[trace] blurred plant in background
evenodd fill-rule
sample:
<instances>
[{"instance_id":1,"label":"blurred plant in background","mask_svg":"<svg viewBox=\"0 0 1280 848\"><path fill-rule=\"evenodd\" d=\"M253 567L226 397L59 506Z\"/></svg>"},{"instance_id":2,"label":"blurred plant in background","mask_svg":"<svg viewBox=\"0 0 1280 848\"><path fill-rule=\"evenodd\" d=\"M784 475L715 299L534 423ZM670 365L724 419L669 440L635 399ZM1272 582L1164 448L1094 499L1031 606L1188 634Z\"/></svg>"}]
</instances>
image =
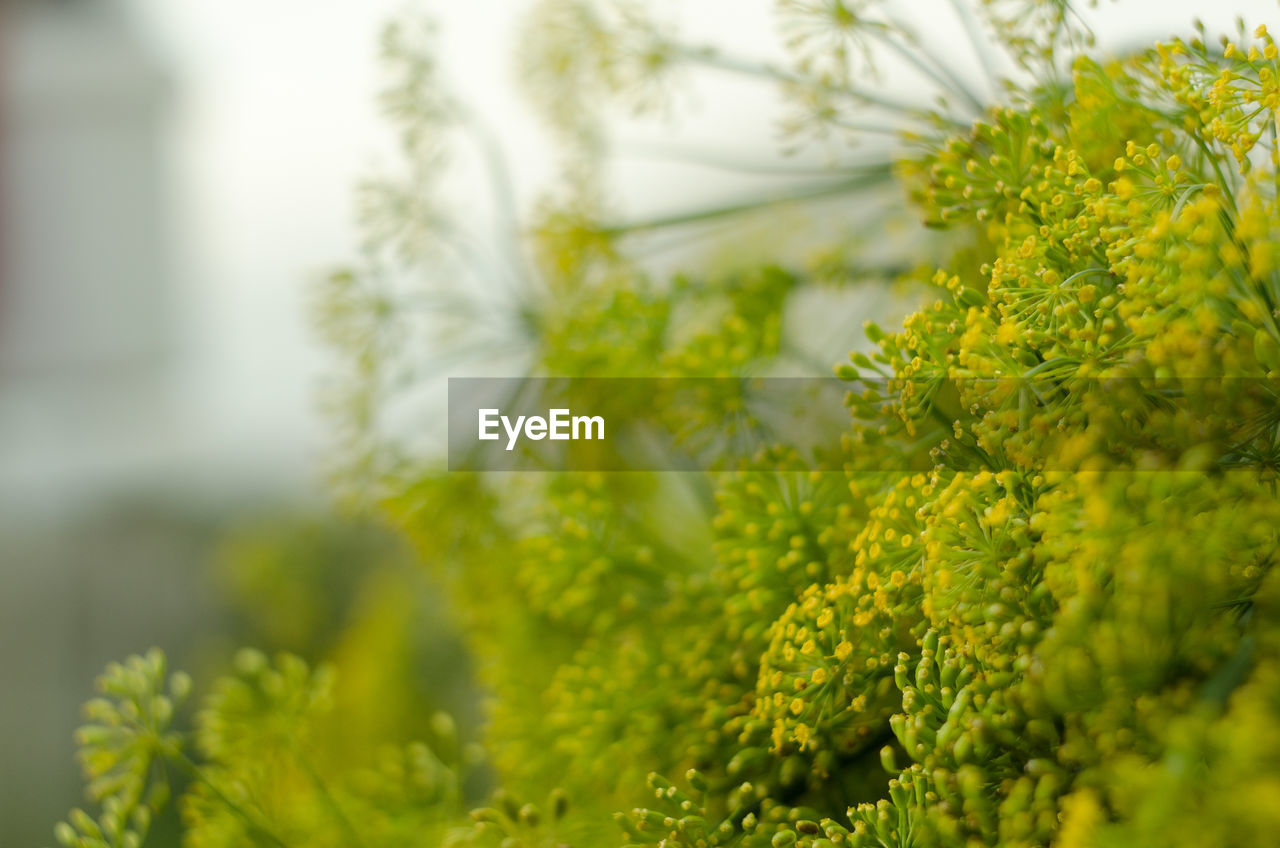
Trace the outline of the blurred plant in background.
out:
<instances>
[{"instance_id":1,"label":"blurred plant in background","mask_svg":"<svg viewBox=\"0 0 1280 848\"><path fill-rule=\"evenodd\" d=\"M406 547L380 527L361 522L275 515L264 517L229 534L215 560L214 575L230 613L225 640L257 646L269 654L287 652L313 664L325 663L343 683L332 695L334 719L342 729L329 743L337 754L351 756L380 743L404 744L430 736L435 726L434 712L444 711L456 719L463 736L473 736L477 718L465 649L432 581L414 561Z\"/></svg>"},{"instance_id":2,"label":"blurred plant in background","mask_svg":"<svg viewBox=\"0 0 1280 848\"><path fill-rule=\"evenodd\" d=\"M491 162L500 232L479 241L433 192L456 135L487 148L487 129L439 84L429 50L394 26L385 46L398 80L386 103L403 128L406 177L368 187L369 245L362 264L334 275L321 299L321 324L347 356L348 378L337 390L347 494L399 528L451 602L489 704L478 748L444 716L414 722L404 658L422 634L411 601L412 572L395 565L316 586L292 566L315 558L249 542L230 574L261 637L331 663L245 652L204 698L190 735L172 729L187 679L166 676L158 654L109 670L81 738L99 818L76 812L57 834L64 844L137 845L174 769L190 781L180 803L190 845L473 845L858 846L1266 844L1280 824L1280 651L1276 471L1280 464L1280 274L1277 270L1280 74L1274 40L1264 26L1209 46L1204 32L1119 61L1090 58L1090 34L1067 2L951 4L987 78L971 79L886 2L778 3L790 63L758 62L680 39L634 5L547 0L529 23L525 78L566 141L565 177L521 226L497 161ZM734 474L447 474L406 436L404 403L436 368L466 368L502 343L527 374L563 376L740 376L812 370L858 348L836 372L851 385L845 473L778 473L768 456ZM786 192L639 221L621 218L607 195L607 109L672 110L676 85L665 78L709 69L765 80L785 92L787 137L855 138L815 174L792 175ZM869 228L861 245L818 225L770 244L775 261L709 262L666 280L650 272L655 235L676 232L732 245L760 222L808 215ZM789 323L796 302L814 292L893 280L919 303L895 332ZM884 75L910 73L940 96L915 103L868 74L873 59ZM704 406L706 428L732 417L743 399L729 394ZM350 626L320 643L315 624L344 608ZM908 214L926 225L880 240L878 226ZM262 589L292 609L253 609Z\"/></svg>"}]
</instances>

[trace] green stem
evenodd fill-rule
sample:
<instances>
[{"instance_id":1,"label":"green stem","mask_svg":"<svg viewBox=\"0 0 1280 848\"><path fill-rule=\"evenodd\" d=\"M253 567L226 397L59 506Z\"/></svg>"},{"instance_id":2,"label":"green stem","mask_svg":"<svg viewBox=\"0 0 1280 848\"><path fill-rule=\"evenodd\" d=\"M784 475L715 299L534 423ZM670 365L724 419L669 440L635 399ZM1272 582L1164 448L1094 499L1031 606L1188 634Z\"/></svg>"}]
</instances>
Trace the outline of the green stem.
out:
<instances>
[{"instance_id":1,"label":"green stem","mask_svg":"<svg viewBox=\"0 0 1280 848\"><path fill-rule=\"evenodd\" d=\"M636 158L646 158L694 164L722 170L761 175L778 176L828 176L832 174L856 170L856 166L807 167L803 166L790 166L780 163L756 162L732 158L713 152L679 148L662 144L637 142L620 144L618 154ZM887 132L900 133L900 129L884 127Z\"/></svg>"},{"instance_id":2,"label":"green stem","mask_svg":"<svg viewBox=\"0 0 1280 848\"><path fill-rule=\"evenodd\" d=\"M892 126L885 124L878 124L861 121L832 120L831 123L843 129L861 133L892 136L898 138L903 137L906 132L905 128Z\"/></svg>"},{"instance_id":3,"label":"green stem","mask_svg":"<svg viewBox=\"0 0 1280 848\"><path fill-rule=\"evenodd\" d=\"M597 232L610 236L620 236L639 232L713 220L786 203L813 200L836 195L881 184L892 175L892 164L886 163L867 170L863 173L848 179L775 197L760 198L713 208L681 213L634 222L602 226Z\"/></svg>"},{"instance_id":4,"label":"green stem","mask_svg":"<svg viewBox=\"0 0 1280 848\"><path fill-rule=\"evenodd\" d=\"M1229 201L1232 208L1236 209L1236 200L1231 187L1221 169L1218 161L1218 157L1213 154L1204 140L1197 132L1192 131L1190 135L1213 169L1218 179L1218 183Z\"/></svg>"},{"instance_id":5,"label":"green stem","mask_svg":"<svg viewBox=\"0 0 1280 848\"><path fill-rule=\"evenodd\" d=\"M894 98L866 88L832 83L790 71L771 63L727 55L713 48L684 48L677 51L677 57L689 63L743 75L768 79L781 83L802 86L872 104L907 117L921 117L929 111L914 103ZM946 119L959 128L960 123L951 118Z\"/></svg>"},{"instance_id":6,"label":"green stem","mask_svg":"<svg viewBox=\"0 0 1280 848\"><path fill-rule=\"evenodd\" d=\"M363 843L353 825L343 812L322 778L308 758L299 755L296 760L313 784L321 798L323 804L330 815L345 832L350 844L354 848L363 848Z\"/></svg>"},{"instance_id":7,"label":"green stem","mask_svg":"<svg viewBox=\"0 0 1280 848\"><path fill-rule=\"evenodd\" d=\"M999 78L990 60L987 49L990 45L982 39L975 20L966 5L960 0L949 0L965 31L968 38L990 84L994 88L999 86Z\"/></svg>"},{"instance_id":8,"label":"green stem","mask_svg":"<svg viewBox=\"0 0 1280 848\"><path fill-rule=\"evenodd\" d=\"M179 752L172 757L172 762L191 779L204 785L230 810L245 823L249 830L279 848L290 848L284 841L267 827L259 822L249 811L226 795L205 773L201 767L184 754Z\"/></svg>"},{"instance_id":9,"label":"green stem","mask_svg":"<svg viewBox=\"0 0 1280 848\"><path fill-rule=\"evenodd\" d=\"M913 51L888 34L879 39L887 46L926 76L947 91L956 94L968 102L977 115L985 112L985 106L954 72L949 66L935 61L930 62L922 59L919 52Z\"/></svg>"},{"instance_id":10,"label":"green stem","mask_svg":"<svg viewBox=\"0 0 1280 848\"><path fill-rule=\"evenodd\" d=\"M508 163L501 146L492 131L473 111L461 104L455 102L454 107L459 117L460 124L471 137L484 162L494 199L499 243L504 246L508 261L519 283L537 283L539 279L529 266L521 244L518 206L515 190Z\"/></svg>"}]
</instances>

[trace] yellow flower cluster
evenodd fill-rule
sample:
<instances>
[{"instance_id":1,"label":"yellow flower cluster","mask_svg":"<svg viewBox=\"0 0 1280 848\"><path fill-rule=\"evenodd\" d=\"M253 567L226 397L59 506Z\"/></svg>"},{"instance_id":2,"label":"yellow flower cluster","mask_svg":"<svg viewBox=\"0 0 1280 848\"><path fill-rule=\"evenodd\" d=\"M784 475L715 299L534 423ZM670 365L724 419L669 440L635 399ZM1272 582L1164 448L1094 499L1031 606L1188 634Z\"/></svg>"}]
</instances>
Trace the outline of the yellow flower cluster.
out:
<instances>
[{"instance_id":1,"label":"yellow flower cluster","mask_svg":"<svg viewBox=\"0 0 1280 848\"><path fill-rule=\"evenodd\" d=\"M991 0L980 5L1023 66L1045 72L967 127L934 115L942 139L923 139L900 169L926 225L946 231L944 268L921 275L927 301L893 332L866 325L874 354L856 353L836 373L848 382L852 421L839 450L845 473L781 472L789 445L763 452L751 469L723 475L514 475L497 486L465 475L416 479L386 505L454 596L492 701L485 737L499 794L446 842L504 847L614 844L619 824L626 840L670 848L924 848L1272 844L1280 820L1280 474L1280 185L1276 46L1264 27L1213 52L1199 39L1165 45L1121 63L1074 62L1069 81L1055 76L1057 51L1088 43L1067 3ZM776 268L657 287L615 255L606 230L577 219L561 221L561 264L549 268L556 297L520 304L539 369L557 375L663 376L742 376L773 363L786 350L783 315L800 276ZM402 752L330 794L318 789L305 762L329 697L329 678L291 661L247 655L198 726L210 772L185 807L204 845L229 844L269 825L308 836L327 820L321 844L351 844L349 810L385 827L364 844L390 844L413 819L399 802L434 792L450 813L462 803L460 783L419 749ZM99 710L127 733L99 741L95 774L112 775L134 744L169 745L155 663L111 679L143 707ZM869 3L786 3L791 14L825 15L887 45L898 32L867 27L885 7ZM745 397L734 388L702 397L686 439L738 417ZM546 5L617 59L615 35L580 0ZM838 75L802 61L834 103L872 102ZM130 771L107 819L118 830L143 781ZM69 844L98 824L87 818L61 834ZM729 67L729 59L705 50L684 56ZM138 709L159 735L139 731ZM548 797L546 808L512 800Z\"/></svg>"}]
</instances>

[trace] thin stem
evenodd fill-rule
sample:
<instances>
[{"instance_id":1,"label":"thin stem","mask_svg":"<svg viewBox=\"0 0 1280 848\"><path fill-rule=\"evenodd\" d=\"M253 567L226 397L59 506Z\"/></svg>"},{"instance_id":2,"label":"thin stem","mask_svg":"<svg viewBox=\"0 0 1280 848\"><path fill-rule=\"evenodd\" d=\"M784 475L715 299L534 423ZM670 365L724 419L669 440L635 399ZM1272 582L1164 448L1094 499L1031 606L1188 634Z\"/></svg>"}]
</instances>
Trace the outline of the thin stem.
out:
<instances>
[{"instance_id":1,"label":"thin stem","mask_svg":"<svg viewBox=\"0 0 1280 848\"><path fill-rule=\"evenodd\" d=\"M320 796L324 806L331 816L341 827L345 832L350 844L355 848L363 848L363 843L354 827L343 812L314 766L306 757L298 756L297 761L307 774Z\"/></svg>"},{"instance_id":2,"label":"thin stem","mask_svg":"<svg viewBox=\"0 0 1280 848\"><path fill-rule=\"evenodd\" d=\"M1110 275L1111 271L1107 268L1098 267L1096 268L1089 268L1073 273L1061 282L1059 286L1064 288L1076 280L1085 277L1093 275Z\"/></svg>"},{"instance_id":3,"label":"thin stem","mask_svg":"<svg viewBox=\"0 0 1280 848\"><path fill-rule=\"evenodd\" d=\"M987 48L991 46L982 39L977 24L967 6L960 0L949 0L967 35L982 68L991 86L996 89L999 85L999 78L989 57Z\"/></svg>"},{"instance_id":4,"label":"thin stem","mask_svg":"<svg viewBox=\"0 0 1280 848\"><path fill-rule=\"evenodd\" d=\"M660 217L625 224L607 225L599 229L602 234L614 236L718 219L781 204L818 199L881 184L891 176L891 164L885 163L849 179L776 197L763 198L706 209Z\"/></svg>"},{"instance_id":5,"label":"thin stem","mask_svg":"<svg viewBox=\"0 0 1280 848\"><path fill-rule=\"evenodd\" d=\"M954 72L949 66L935 61L927 61L921 58L920 52L912 50L887 33L880 41L945 90L958 95L967 101L977 114L983 113L985 106Z\"/></svg>"},{"instance_id":6,"label":"thin stem","mask_svg":"<svg viewBox=\"0 0 1280 848\"><path fill-rule=\"evenodd\" d=\"M205 773L201 767L180 751L172 757L172 762L192 779L206 786L220 801L246 824L250 831L264 838L279 848L288 848L288 844L267 827L256 820L254 816L237 802L228 797Z\"/></svg>"},{"instance_id":7,"label":"thin stem","mask_svg":"<svg viewBox=\"0 0 1280 848\"><path fill-rule=\"evenodd\" d=\"M440 224L440 244L454 254L463 267L470 267L483 280L496 276L504 282L505 294L517 303L524 302L526 287L519 285L522 281L519 269L506 269L515 271L517 279L513 279L503 271L501 264L491 268L480 246L470 236L450 220Z\"/></svg>"},{"instance_id":8,"label":"thin stem","mask_svg":"<svg viewBox=\"0 0 1280 848\"><path fill-rule=\"evenodd\" d=\"M891 97L865 88L845 85L839 85L792 72L771 63L728 55L712 48L685 48L677 51L676 56L689 63L748 76L760 77L778 82L803 86L873 104L907 117L920 117L929 112L917 104ZM959 128L960 123L948 115L947 120Z\"/></svg>"},{"instance_id":9,"label":"thin stem","mask_svg":"<svg viewBox=\"0 0 1280 848\"><path fill-rule=\"evenodd\" d=\"M709 221L696 228L668 230L660 232L639 233L635 234L638 238L646 239L635 247L644 255L650 257L679 250L729 231L735 224L729 217L718 220Z\"/></svg>"},{"instance_id":10,"label":"thin stem","mask_svg":"<svg viewBox=\"0 0 1280 848\"><path fill-rule=\"evenodd\" d=\"M843 129L860 133L869 134L887 135L899 138L903 137L906 132L905 128L882 124L869 123L864 121L849 121L836 119L829 122Z\"/></svg>"},{"instance_id":11,"label":"thin stem","mask_svg":"<svg viewBox=\"0 0 1280 848\"><path fill-rule=\"evenodd\" d=\"M808 167L794 167L779 163L755 162L727 157L718 153L647 142L623 142L618 145L620 154L627 156L689 163L717 169L753 174L785 176L819 176L856 170L856 166ZM901 130L885 126L885 130L896 134Z\"/></svg>"},{"instance_id":12,"label":"thin stem","mask_svg":"<svg viewBox=\"0 0 1280 848\"><path fill-rule=\"evenodd\" d=\"M495 200L495 208L498 219L497 225L500 242L506 245L510 262L517 276L526 281L532 279L521 246L517 204L513 182L505 155L490 129L469 109L459 104L454 104L462 126L472 137L485 162L485 168L490 180Z\"/></svg>"}]
</instances>

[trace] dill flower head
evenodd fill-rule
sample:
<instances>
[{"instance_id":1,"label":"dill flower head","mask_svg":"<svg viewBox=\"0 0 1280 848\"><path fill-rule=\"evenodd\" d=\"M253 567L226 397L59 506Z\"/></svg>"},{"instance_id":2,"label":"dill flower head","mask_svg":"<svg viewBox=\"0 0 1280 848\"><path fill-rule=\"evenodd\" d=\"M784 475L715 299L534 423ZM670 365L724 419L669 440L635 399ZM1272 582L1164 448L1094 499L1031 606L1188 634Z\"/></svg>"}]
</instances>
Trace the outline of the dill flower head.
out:
<instances>
[{"instance_id":1,"label":"dill flower head","mask_svg":"<svg viewBox=\"0 0 1280 848\"><path fill-rule=\"evenodd\" d=\"M201 770L184 804L194 846L269 843L400 845L419 840L513 848L626 841L675 848L950 848L954 846L1270 844L1277 826L1280 740L1280 500L1280 289L1276 46L1265 27L1207 49L1203 35L1107 64L1075 56L1090 40L1068 3L989 0L976 9L1029 78L969 124L939 111L895 164L919 218L937 237L926 253L903 258L922 301L895 329L865 324L869 348L835 370L850 386L842 471L805 475L769 467L794 453L783 443L735 474L662 476L551 473L490 480L401 469L387 509L455 600L492 701L484 736L496 792L467 818L466 759L447 723L430 744L386 751L353 771L325 743L335 683L327 667L247 652L206 701L195 728ZM560 375L741 376L777 363L788 351L786 314L807 272L782 267L653 283L624 252L624 232L585 208L544 218L541 261L554 294L518 304L536 367ZM834 120L868 104L918 123L921 114L857 85L865 44L907 44L884 3L780 2L798 64L783 71L671 45L645 24L628 31L593 3L558 1L541 6L543 31L557 31L542 67L560 64L574 96L552 104L571 112L600 91L676 61L703 62L805 87ZM144 828L152 762L179 754L168 722L185 683L163 684L163 664L154 656L111 670L82 741L103 816L76 815L57 833L64 844L103 844ZM374 376L390 343L378 328L383 300L344 277L332 329ZM734 387L680 408L676 442L736 420L747 398Z\"/></svg>"},{"instance_id":2,"label":"dill flower head","mask_svg":"<svg viewBox=\"0 0 1280 848\"><path fill-rule=\"evenodd\" d=\"M777 0L776 7L780 23L780 31L796 59L797 67L803 72L833 83L843 83L875 73L873 50L878 38L892 29L879 7L884 4L879 0Z\"/></svg>"}]
</instances>

